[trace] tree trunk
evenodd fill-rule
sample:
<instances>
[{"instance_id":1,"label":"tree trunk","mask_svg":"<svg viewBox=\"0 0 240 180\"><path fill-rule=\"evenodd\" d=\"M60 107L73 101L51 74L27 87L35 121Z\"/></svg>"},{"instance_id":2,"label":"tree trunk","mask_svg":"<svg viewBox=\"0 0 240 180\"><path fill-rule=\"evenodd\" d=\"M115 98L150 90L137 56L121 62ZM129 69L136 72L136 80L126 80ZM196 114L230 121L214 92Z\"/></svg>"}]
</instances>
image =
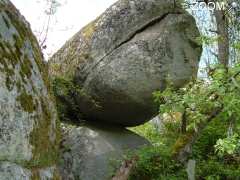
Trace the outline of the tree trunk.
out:
<instances>
[{"instance_id":1,"label":"tree trunk","mask_svg":"<svg viewBox=\"0 0 240 180\"><path fill-rule=\"evenodd\" d=\"M224 10L215 10L214 13L214 15L216 19L217 28L218 38L218 59L219 63L223 65L223 66L227 68L229 63L229 40L228 25L228 21Z\"/></svg>"},{"instance_id":2,"label":"tree trunk","mask_svg":"<svg viewBox=\"0 0 240 180\"><path fill-rule=\"evenodd\" d=\"M182 120L181 131L182 134L186 133L187 127L187 122L186 111L185 109L182 116Z\"/></svg>"},{"instance_id":3,"label":"tree trunk","mask_svg":"<svg viewBox=\"0 0 240 180\"><path fill-rule=\"evenodd\" d=\"M222 111L223 107L221 105L221 107L214 109L210 114L207 119L205 123L200 124L195 132L188 132L179 137L174 146L174 150L172 155L174 159L175 159L182 163L186 163L188 159L192 152L192 148L194 144L199 137L201 133L214 118Z\"/></svg>"}]
</instances>

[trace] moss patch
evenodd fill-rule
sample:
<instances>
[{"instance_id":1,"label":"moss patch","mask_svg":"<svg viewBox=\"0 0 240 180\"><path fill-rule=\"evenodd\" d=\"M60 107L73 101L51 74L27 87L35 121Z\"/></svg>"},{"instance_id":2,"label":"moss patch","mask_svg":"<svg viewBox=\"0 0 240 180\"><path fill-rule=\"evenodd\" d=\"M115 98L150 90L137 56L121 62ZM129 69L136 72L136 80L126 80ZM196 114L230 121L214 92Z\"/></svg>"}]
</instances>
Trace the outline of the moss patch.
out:
<instances>
[{"instance_id":1,"label":"moss patch","mask_svg":"<svg viewBox=\"0 0 240 180\"><path fill-rule=\"evenodd\" d=\"M79 50L79 41L74 41L70 40L56 53L54 55L49 62L50 70L51 74L58 78L58 77L62 77L63 73L65 78L73 78L75 74L75 72L79 64L83 62L89 61L93 60L90 54L91 45L90 45L94 35L97 29L96 22L97 22L99 18L96 19L83 28L80 33L78 33L71 39L78 39L82 40L84 45L81 46L81 48L80 53ZM59 59L63 60L60 64L56 62L60 62ZM62 54L64 54L64 59L62 56ZM66 51L67 48L67 53Z\"/></svg>"},{"instance_id":2,"label":"moss patch","mask_svg":"<svg viewBox=\"0 0 240 180\"><path fill-rule=\"evenodd\" d=\"M18 60L21 54L21 49L24 45L26 38L28 38L31 44L32 49L33 53L33 56L40 72L44 81L45 85L48 89L50 89L50 85L48 79L48 69L46 65L43 61L43 56L41 52L41 49L38 43L36 38L32 32L29 26L23 22L20 18L22 18L19 14L19 13L14 7L10 6L11 7L5 8L5 11L9 18L13 26L15 27L19 34L19 36L14 36L15 42L16 53L12 53L18 55ZM31 61L27 62L27 58L25 55L24 60L26 62L22 62L21 66L22 70L22 75L30 76L30 73L29 68L31 68ZM27 63L28 64L24 65L23 64Z\"/></svg>"},{"instance_id":3,"label":"moss patch","mask_svg":"<svg viewBox=\"0 0 240 180\"><path fill-rule=\"evenodd\" d=\"M3 16L2 17L8 29L10 28L10 25L7 19Z\"/></svg>"},{"instance_id":4,"label":"moss patch","mask_svg":"<svg viewBox=\"0 0 240 180\"><path fill-rule=\"evenodd\" d=\"M15 82L13 79L14 74L15 76L14 68L17 63L17 59L15 52L14 52L9 44L10 43L4 42L0 39L0 63L2 66L1 68L0 66L0 71L5 73L6 75L6 80L5 82L8 89L10 92L13 89Z\"/></svg>"},{"instance_id":5,"label":"moss patch","mask_svg":"<svg viewBox=\"0 0 240 180\"><path fill-rule=\"evenodd\" d=\"M24 90L17 98L16 100L18 101L25 112L33 113L35 111L36 107L34 104L33 97L33 96L29 94Z\"/></svg>"},{"instance_id":6,"label":"moss patch","mask_svg":"<svg viewBox=\"0 0 240 180\"><path fill-rule=\"evenodd\" d=\"M172 148L172 155L174 156L178 154L181 150L182 149L189 143L190 143L191 138L192 140L193 133L185 133L187 134L180 135L180 136L176 141Z\"/></svg>"},{"instance_id":7,"label":"moss patch","mask_svg":"<svg viewBox=\"0 0 240 180\"><path fill-rule=\"evenodd\" d=\"M88 25L84 27L82 31L83 35L85 38L87 40L91 38L96 29L95 25L95 21L92 22L88 24Z\"/></svg>"},{"instance_id":8,"label":"moss patch","mask_svg":"<svg viewBox=\"0 0 240 180\"><path fill-rule=\"evenodd\" d=\"M61 180L62 179L58 172L55 170L53 176L53 180Z\"/></svg>"},{"instance_id":9,"label":"moss patch","mask_svg":"<svg viewBox=\"0 0 240 180\"><path fill-rule=\"evenodd\" d=\"M21 64L20 76L21 74L22 78L26 78L29 79L31 77L32 73L32 69L33 67L30 60L29 60L27 56L24 56L24 59L22 63Z\"/></svg>"},{"instance_id":10,"label":"moss patch","mask_svg":"<svg viewBox=\"0 0 240 180\"><path fill-rule=\"evenodd\" d=\"M32 171L31 180L40 180L41 178L40 177L39 170L37 169L33 169L32 168L31 173Z\"/></svg>"},{"instance_id":11,"label":"moss patch","mask_svg":"<svg viewBox=\"0 0 240 180\"><path fill-rule=\"evenodd\" d=\"M59 134L56 134L56 137L54 141L50 141L52 135L51 132L55 134L58 130L58 128L55 129L52 125L52 118L51 112L49 109L47 99L41 99L41 100L40 104L42 111L41 117L37 117L38 121L36 123L35 121L35 126L33 130L30 135L30 143L32 144L33 148L33 156L31 160L32 161L27 162L26 166L29 167L40 167L38 168L48 167L56 163L56 162L58 158L58 153L57 149L58 149L59 138Z\"/></svg>"}]
</instances>

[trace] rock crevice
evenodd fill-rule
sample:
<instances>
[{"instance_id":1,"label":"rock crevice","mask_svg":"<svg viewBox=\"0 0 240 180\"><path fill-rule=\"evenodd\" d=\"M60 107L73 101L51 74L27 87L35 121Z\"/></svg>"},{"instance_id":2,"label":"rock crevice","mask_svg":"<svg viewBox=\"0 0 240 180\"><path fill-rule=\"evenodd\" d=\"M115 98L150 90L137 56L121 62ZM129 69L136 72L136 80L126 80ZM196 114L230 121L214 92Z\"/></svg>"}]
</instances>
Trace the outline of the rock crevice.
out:
<instances>
[{"instance_id":1,"label":"rock crevice","mask_svg":"<svg viewBox=\"0 0 240 180\"><path fill-rule=\"evenodd\" d=\"M99 63L100 63L108 56L123 45L129 42L138 34L144 31L148 28L153 26L158 23L159 23L165 18L169 15L172 14L181 14L181 12L177 13L169 13L163 14L163 15L156 18L150 21L146 24L141 27L134 32L128 37L127 38L127 39L122 42L109 52L108 52L100 59L93 65L88 69L85 71L89 72L87 74L86 72L85 79L81 78L82 81L86 80L87 76L91 73L91 70L94 70L95 67L99 65Z\"/></svg>"}]
</instances>

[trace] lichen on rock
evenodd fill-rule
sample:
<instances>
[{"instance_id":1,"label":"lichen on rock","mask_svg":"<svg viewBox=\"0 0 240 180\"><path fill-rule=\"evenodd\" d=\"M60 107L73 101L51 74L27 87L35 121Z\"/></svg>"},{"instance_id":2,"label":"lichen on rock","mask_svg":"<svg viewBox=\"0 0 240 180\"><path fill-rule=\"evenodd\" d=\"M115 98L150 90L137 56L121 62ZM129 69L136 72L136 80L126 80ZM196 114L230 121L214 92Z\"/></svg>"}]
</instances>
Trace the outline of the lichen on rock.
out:
<instances>
[{"instance_id":1,"label":"lichen on rock","mask_svg":"<svg viewBox=\"0 0 240 180\"><path fill-rule=\"evenodd\" d=\"M53 166L56 162L58 141L57 114L48 79L47 67L44 63L41 51L37 41L30 28L30 26L9 0L0 1L0 161L9 162L30 170L34 168L45 168ZM0 178L2 175L2 171L0 171Z\"/></svg>"},{"instance_id":2,"label":"lichen on rock","mask_svg":"<svg viewBox=\"0 0 240 180\"><path fill-rule=\"evenodd\" d=\"M58 171L56 167L54 166L46 168L40 169L27 169L19 165L13 163L5 162L0 162L0 180L61 180L60 176L58 175Z\"/></svg>"}]
</instances>

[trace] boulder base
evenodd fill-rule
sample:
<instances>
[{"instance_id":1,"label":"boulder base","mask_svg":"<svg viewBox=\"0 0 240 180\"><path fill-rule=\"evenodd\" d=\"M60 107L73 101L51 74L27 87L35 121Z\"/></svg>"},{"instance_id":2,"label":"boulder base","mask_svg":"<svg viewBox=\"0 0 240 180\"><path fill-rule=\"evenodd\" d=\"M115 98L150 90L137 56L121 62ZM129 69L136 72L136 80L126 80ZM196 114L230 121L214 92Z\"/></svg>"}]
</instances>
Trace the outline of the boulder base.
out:
<instances>
[{"instance_id":1,"label":"boulder base","mask_svg":"<svg viewBox=\"0 0 240 180\"><path fill-rule=\"evenodd\" d=\"M133 151L137 149L146 145L150 145L147 140L123 128L109 127L97 125L96 124L86 125L79 127L70 126L65 124L64 127L63 139L61 147L61 152L60 169L61 175L63 179L80 180L78 179L89 180L103 180L110 179L113 172L113 167L117 165L117 160L122 160L125 153L129 150Z\"/></svg>"}]
</instances>

